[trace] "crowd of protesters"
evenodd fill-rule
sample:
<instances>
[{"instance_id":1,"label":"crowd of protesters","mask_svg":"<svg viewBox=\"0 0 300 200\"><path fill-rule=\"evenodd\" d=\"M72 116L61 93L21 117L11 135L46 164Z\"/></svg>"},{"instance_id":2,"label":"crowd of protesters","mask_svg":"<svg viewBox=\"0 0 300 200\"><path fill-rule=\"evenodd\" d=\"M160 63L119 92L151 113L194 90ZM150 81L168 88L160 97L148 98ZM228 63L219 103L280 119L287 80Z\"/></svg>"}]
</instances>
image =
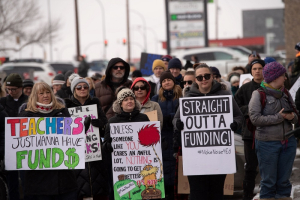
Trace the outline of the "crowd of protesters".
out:
<instances>
[{"instance_id":1,"label":"crowd of protesters","mask_svg":"<svg viewBox=\"0 0 300 200\"><path fill-rule=\"evenodd\" d=\"M83 199L91 197L95 200L104 200L113 199L112 159L110 155L113 151L110 133L110 123L142 122L150 120L144 112L157 111L157 118L161 126L161 139L165 194L167 200L180 199L188 199L192 200L205 199L223 200L223 187L226 174L188 176L190 187L190 195L178 194L177 187L178 156L182 156L181 143L181 132L185 125L180 119L179 98L224 95L232 95L233 115L233 121L229 127L236 133L240 133L244 141L245 165L245 174L243 184L244 200L252 199L258 167L261 178L260 199L291 199L291 185L289 181L296 151L297 142L295 136L285 137L285 133L293 130L293 124L297 125L300 106L300 89L296 94L296 105L288 91L289 77L295 82L299 77L300 73L299 55L300 49L300 42L294 47L297 51L297 57L292 71L288 75L286 69L272 58L263 59L254 51L249 56L249 61L246 67L238 66L233 68L226 79L220 73L219 69L200 62L196 56L183 67L181 61L168 55L154 61L152 67L153 74L147 82L140 71L132 72L132 81L129 77L130 71L130 65L120 58L112 58L108 63L105 74L101 81L101 76L87 77L87 68L84 61L80 66L79 75L69 71L64 74L59 74L54 77L51 87L44 82L36 83L29 79L23 80L16 72L7 76L1 87L0 96L0 159L4 159L4 117L69 117L68 108L97 104L98 119L91 119L91 125L99 128L99 136L104 138L102 146L103 154L102 160L85 163L85 169L79 170L7 171L6 176L9 192L9 199L14 200L20 199L19 188L19 179L21 180L24 193L24 199ZM240 85L240 76L249 72L254 78Z\"/></svg>"}]
</instances>

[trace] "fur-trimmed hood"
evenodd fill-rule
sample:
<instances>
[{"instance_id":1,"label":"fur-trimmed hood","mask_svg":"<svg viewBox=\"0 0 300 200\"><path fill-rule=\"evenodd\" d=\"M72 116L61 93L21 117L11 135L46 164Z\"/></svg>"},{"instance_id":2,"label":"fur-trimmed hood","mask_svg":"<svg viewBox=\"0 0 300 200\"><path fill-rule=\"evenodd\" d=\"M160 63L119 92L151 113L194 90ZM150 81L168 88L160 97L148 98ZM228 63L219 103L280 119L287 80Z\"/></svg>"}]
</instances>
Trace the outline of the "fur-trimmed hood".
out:
<instances>
[{"instance_id":1,"label":"fur-trimmed hood","mask_svg":"<svg viewBox=\"0 0 300 200\"><path fill-rule=\"evenodd\" d=\"M117 100L115 101L114 102L112 106L113 110L116 114L121 114L123 111L120 104L119 105L118 100ZM135 100L135 105L136 105L134 109L134 110L138 110L140 111L142 106L141 106L140 102Z\"/></svg>"}]
</instances>

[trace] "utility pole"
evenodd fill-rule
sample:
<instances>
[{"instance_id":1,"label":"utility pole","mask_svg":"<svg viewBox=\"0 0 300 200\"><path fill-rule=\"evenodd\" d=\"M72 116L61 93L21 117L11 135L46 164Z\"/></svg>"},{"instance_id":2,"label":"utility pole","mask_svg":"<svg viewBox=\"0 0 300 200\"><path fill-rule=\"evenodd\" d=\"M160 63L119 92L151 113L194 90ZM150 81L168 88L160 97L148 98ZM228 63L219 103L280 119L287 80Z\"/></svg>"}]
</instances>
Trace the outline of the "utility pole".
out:
<instances>
[{"instance_id":1,"label":"utility pole","mask_svg":"<svg viewBox=\"0 0 300 200\"><path fill-rule=\"evenodd\" d=\"M167 41L166 40L167 48L167 54L169 55L171 54L170 43L170 37L169 22L169 5L168 0L165 0L166 16L166 25Z\"/></svg>"},{"instance_id":2,"label":"utility pole","mask_svg":"<svg viewBox=\"0 0 300 200\"><path fill-rule=\"evenodd\" d=\"M209 46L208 37L208 27L207 12L207 0L204 0L204 12L205 18L204 22L205 34L204 32L205 36L205 47L208 47Z\"/></svg>"},{"instance_id":3,"label":"utility pole","mask_svg":"<svg viewBox=\"0 0 300 200\"><path fill-rule=\"evenodd\" d=\"M215 10L216 8L215 13L215 22L216 34L215 32L216 36L216 40L218 40L218 0L215 0L215 8L216 6Z\"/></svg>"},{"instance_id":4,"label":"utility pole","mask_svg":"<svg viewBox=\"0 0 300 200\"><path fill-rule=\"evenodd\" d=\"M130 63L131 54L130 53L130 30L129 26L130 28L129 13L129 0L126 0L126 10L127 26L127 45L128 57L127 62Z\"/></svg>"},{"instance_id":5,"label":"utility pole","mask_svg":"<svg viewBox=\"0 0 300 200\"><path fill-rule=\"evenodd\" d=\"M78 17L78 13L77 0L73 0L75 1L75 12L76 28L76 38L77 54L77 59L76 57L77 61L80 55L80 45L79 32L79 28Z\"/></svg>"}]
</instances>

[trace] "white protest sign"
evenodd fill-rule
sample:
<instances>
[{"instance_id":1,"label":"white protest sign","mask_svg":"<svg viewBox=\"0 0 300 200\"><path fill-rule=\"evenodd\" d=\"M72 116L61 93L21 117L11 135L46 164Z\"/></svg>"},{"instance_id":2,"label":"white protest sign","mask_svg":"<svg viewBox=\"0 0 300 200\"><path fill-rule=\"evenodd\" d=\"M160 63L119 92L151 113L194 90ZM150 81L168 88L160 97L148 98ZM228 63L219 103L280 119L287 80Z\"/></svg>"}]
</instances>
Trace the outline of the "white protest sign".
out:
<instances>
[{"instance_id":1,"label":"white protest sign","mask_svg":"<svg viewBox=\"0 0 300 200\"><path fill-rule=\"evenodd\" d=\"M180 98L180 111L181 115L180 117L184 124L184 129L181 134L182 140L183 173L185 176L194 175L221 174L231 174L236 172L234 137L234 133L230 130L230 125L233 121L232 100L232 95L226 95L222 96L217 96L186 98Z\"/></svg>"},{"instance_id":2,"label":"white protest sign","mask_svg":"<svg viewBox=\"0 0 300 200\"><path fill-rule=\"evenodd\" d=\"M291 95L291 96L295 102L296 93L298 90L300 86L300 76L295 83L293 85L289 91L289 92Z\"/></svg>"},{"instance_id":3,"label":"white protest sign","mask_svg":"<svg viewBox=\"0 0 300 200\"><path fill-rule=\"evenodd\" d=\"M114 194L115 200L123 200L157 199L164 198L165 196L163 171L162 158L161 143L160 122L156 121L149 122L121 123L114 123L110 124L110 134L112 138L112 145L114 150L112 153L112 163L114 190Z\"/></svg>"},{"instance_id":4,"label":"white protest sign","mask_svg":"<svg viewBox=\"0 0 300 200\"><path fill-rule=\"evenodd\" d=\"M98 127L91 126L93 125L91 124L89 129L86 134L86 140L85 138L86 146L86 154L85 161L88 162L99 160L102 160L101 147L99 131ZM94 105L82 106L70 108L67 109L72 117L82 117L84 118L90 115L92 120L93 119L98 119L97 106L95 103Z\"/></svg>"},{"instance_id":5,"label":"white protest sign","mask_svg":"<svg viewBox=\"0 0 300 200\"><path fill-rule=\"evenodd\" d=\"M6 170L38 170L61 169L85 169L85 140L83 117L52 117L30 118L25 118L9 117L5 119L5 166Z\"/></svg>"},{"instance_id":6,"label":"white protest sign","mask_svg":"<svg viewBox=\"0 0 300 200\"><path fill-rule=\"evenodd\" d=\"M244 84L248 82L251 82L253 78L253 77L250 73L248 74L241 74L240 77L239 87L240 87Z\"/></svg>"}]
</instances>

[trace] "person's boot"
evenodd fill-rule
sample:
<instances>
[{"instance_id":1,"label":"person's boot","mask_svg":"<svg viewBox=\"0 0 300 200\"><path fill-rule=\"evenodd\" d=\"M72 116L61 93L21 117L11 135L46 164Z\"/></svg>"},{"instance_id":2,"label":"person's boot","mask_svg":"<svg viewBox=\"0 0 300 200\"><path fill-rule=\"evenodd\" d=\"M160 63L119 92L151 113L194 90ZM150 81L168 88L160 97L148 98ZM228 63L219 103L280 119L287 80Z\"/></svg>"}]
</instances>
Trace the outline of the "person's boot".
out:
<instances>
[{"instance_id":1,"label":"person's boot","mask_svg":"<svg viewBox=\"0 0 300 200\"><path fill-rule=\"evenodd\" d=\"M243 184L243 200L252 200L255 195L254 196L253 192L255 186L255 182L251 181L245 181L244 179Z\"/></svg>"}]
</instances>

